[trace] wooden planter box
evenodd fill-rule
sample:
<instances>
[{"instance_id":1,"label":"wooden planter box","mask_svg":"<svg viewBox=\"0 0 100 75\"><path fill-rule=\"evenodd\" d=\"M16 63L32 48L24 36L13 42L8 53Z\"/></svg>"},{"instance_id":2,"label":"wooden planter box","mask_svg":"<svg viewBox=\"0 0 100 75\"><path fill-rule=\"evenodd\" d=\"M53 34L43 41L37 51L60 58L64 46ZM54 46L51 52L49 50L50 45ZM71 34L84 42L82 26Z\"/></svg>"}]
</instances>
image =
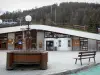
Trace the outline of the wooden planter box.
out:
<instances>
[{"instance_id":1,"label":"wooden planter box","mask_svg":"<svg viewBox=\"0 0 100 75\"><path fill-rule=\"evenodd\" d=\"M39 64L41 69L47 69L48 55L49 54L45 51L10 51L12 52L7 52L7 58L6 69L9 70L14 69L14 65L19 64Z\"/></svg>"}]
</instances>

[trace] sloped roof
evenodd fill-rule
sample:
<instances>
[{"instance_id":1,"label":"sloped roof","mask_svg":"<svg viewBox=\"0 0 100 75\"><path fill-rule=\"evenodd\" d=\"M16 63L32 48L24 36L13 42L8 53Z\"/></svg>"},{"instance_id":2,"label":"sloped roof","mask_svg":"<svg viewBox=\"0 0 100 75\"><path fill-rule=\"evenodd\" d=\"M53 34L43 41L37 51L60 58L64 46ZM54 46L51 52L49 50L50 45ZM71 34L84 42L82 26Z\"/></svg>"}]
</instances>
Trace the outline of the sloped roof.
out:
<instances>
[{"instance_id":1,"label":"sloped roof","mask_svg":"<svg viewBox=\"0 0 100 75\"><path fill-rule=\"evenodd\" d=\"M42 30L56 32L66 34L72 35L75 36L83 37L93 39L100 40L100 35L98 34L91 33L80 31L69 29L62 28L50 26L44 25L30 25L30 27L31 29ZM22 29L25 29L26 31L27 25L23 25L25 26L18 26L12 27L0 28L0 34L5 33L13 32L22 31Z\"/></svg>"}]
</instances>

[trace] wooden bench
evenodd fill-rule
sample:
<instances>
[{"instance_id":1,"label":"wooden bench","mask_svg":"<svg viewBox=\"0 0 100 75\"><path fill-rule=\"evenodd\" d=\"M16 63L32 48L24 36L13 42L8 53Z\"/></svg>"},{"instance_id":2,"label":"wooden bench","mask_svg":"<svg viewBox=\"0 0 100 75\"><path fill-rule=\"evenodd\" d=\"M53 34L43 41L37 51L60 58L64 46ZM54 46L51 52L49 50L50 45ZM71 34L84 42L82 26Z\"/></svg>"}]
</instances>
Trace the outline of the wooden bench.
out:
<instances>
[{"instance_id":1,"label":"wooden bench","mask_svg":"<svg viewBox=\"0 0 100 75\"><path fill-rule=\"evenodd\" d=\"M81 66L82 64L82 59L89 59L89 63L90 61L90 59L93 58L94 60L94 64L96 62L95 59L96 51L85 51L83 52L79 52L78 57L73 59L76 59L75 62L76 65L78 59L79 61L80 59Z\"/></svg>"}]
</instances>

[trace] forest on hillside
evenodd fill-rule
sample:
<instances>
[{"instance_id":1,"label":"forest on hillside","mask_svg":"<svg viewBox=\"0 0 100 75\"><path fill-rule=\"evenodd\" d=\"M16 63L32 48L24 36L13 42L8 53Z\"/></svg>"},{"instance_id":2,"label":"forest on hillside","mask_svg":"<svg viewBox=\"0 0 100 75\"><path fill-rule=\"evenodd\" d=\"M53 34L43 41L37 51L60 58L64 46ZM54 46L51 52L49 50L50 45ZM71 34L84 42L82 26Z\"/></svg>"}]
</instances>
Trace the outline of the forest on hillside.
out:
<instances>
[{"instance_id":1,"label":"forest on hillside","mask_svg":"<svg viewBox=\"0 0 100 75\"><path fill-rule=\"evenodd\" d=\"M88 31L93 32L97 31L95 30L98 26L99 28L100 22L100 4L90 3L86 3L70 2L65 2L61 3L59 4L61 5L55 4L47 6L45 6L38 8L27 10L21 11L7 12L0 16L1 19L13 19L15 21L19 21L21 19L23 24L24 22L25 24L25 19L24 19L27 14L28 16L28 14L32 16L32 22L30 23L39 24L54 25L82 25L80 26L85 25L87 25L89 29L88 30Z\"/></svg>"}]
</instances>

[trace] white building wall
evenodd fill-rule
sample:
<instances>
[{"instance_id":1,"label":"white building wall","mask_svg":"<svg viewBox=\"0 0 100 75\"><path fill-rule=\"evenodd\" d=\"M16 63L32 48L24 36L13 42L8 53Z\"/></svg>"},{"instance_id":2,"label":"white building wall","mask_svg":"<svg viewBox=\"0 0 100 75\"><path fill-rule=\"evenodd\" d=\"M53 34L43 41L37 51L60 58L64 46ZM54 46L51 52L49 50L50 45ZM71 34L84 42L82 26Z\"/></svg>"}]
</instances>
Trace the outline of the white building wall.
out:
<instances>
[{"instance_id":1,"label":"white building wall","mask_svg":"<svg viewBox=\"0 0 100 75\"><path fill-rule=\"evenodd\" d=\"M71 38L58 38L58 43L59 45L59 40L61 40L61 47L58 46L58 50L61 50L59 51L64 50L68 50L66 51L71 50L72 50L72 42ZM68 47L68 40L70 40L70 47Z\"/></svg>"},{"instance_id":2,"label":"white building wall","mask_svg":"<svg viewBox=\"0 0 100 75\"><path fill-rule=\"evenodd\" d=\"M37 50L44 50L44 44L45 46L44 41L44 32L38 31L37 34ZM39 46L40 44L40 42L42 46L41 47Z\"/></svg>"},{"instance_id":3,"label":"white building wall","mask_svg":"<svg viewBox=\"0 0 100 75\"><path fill-rule=\"evenodd\" d=\"M58 52L59 51L68 50L72 50L72 42L71 38L45 38L44 43L44 48L46 51L46 41L53 41L54 43L54 47L57 47ZM61 46L59 48L59 40L61 40ZM70 40L70 47L68 47L68 40Z\"/></svg>"}]
</instances>

